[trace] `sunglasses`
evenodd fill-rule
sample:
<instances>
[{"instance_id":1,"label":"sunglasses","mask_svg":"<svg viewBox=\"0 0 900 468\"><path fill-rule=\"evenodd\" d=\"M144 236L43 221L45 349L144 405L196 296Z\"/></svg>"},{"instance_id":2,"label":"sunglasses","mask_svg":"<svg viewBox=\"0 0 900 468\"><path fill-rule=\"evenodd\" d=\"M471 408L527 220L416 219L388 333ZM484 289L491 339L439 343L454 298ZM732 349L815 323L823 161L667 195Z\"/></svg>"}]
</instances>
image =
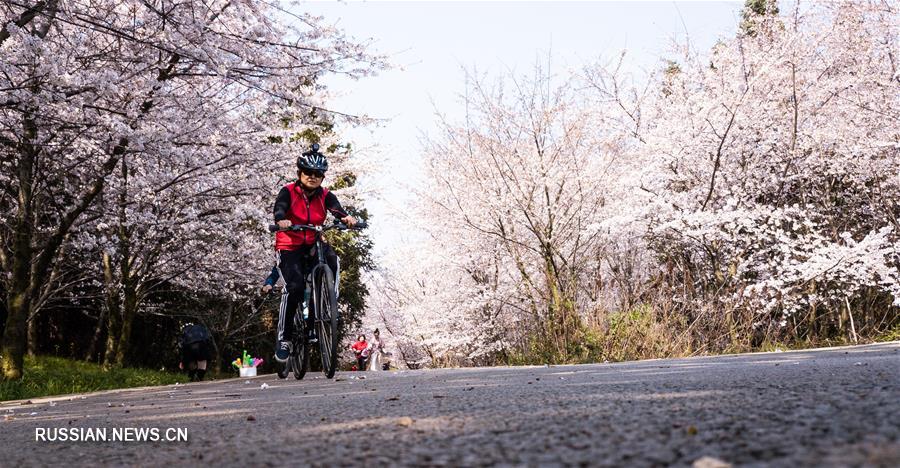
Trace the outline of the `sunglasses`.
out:
<instances>
[{"instance_id":1,"label":"sunglasses","mask_svg":"<svg viewBox=\"0 0 900 468\"><path fill-rule=\"evenodd\" d=\"M323 172L305 169L301 169L301 173L307 176L307 177L324 178L324 174Z\"/></svg>"}]
</instances>

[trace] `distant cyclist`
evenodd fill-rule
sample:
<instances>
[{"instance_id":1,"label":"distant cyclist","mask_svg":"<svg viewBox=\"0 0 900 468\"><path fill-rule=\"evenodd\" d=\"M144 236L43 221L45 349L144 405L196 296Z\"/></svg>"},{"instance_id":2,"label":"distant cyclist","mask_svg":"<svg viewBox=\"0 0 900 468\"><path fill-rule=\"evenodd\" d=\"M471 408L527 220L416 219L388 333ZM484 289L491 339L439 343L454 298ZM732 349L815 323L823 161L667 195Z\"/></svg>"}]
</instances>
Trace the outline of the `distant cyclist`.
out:
<instances>
[{"instance_id":1,"label":"distant cyclist","mask_svg":"<svg viewBox=\"0 0 900 468\"><path fill-rule=\"evenodd\" d=\"M319 152L319 145L315 144L297 159L298 180L286 185L280 191L275 202L273 213L276 224L282 229L297 224L323 225L328 211L351 228L358 221L345 211L335 195L321 185L328 167L328 162L325 156ZM316 237L313 231L280 231L276 233L275 244L277 255L277 265L288 293L283 295L279 313L275 354L275 359L280 362L285 362L290 354L290 337L293 332L294 316L304 296L305 278L311 265L316 261L316 254L313 250ZM324 252L329 259L336 258L333 252ZM313 331L313 323L307 323L308 329Z\"/></svg>"}]
</instances>

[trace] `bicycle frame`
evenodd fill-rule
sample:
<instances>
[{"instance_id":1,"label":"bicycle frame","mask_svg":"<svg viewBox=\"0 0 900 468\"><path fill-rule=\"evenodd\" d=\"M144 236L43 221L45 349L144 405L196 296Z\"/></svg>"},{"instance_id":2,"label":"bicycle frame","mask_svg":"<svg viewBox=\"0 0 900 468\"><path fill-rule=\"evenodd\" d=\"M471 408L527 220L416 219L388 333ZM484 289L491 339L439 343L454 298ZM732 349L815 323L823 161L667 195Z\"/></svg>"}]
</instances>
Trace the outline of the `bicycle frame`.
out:
<instances>
[{"instance_id":1,"label":"bicycle frame","mask_svg":"<svg viewBox=\"0 0 900 468\"><path fill-rule=\"evenodd\" d=\"M308 225L293 225L289 228L280 228L276 225L269 225L270 232L287 231L299 231L308 230L316 232L316 240L315 245L317 260L316 264L307 274L305 280L305 287L311 287L313 275L324 265L328 265L325 256L325 252L323 247L325 244L322 238L324 232L333 229L345 230L352 229L345 225L338 223L334 223L328 226ZM335 279L334 289L336 297L339 297L340 271L340 258L338 257L335 271L332 272ZM359 229L367 227L365 222L357 223Z\"/></svg>"}]
</instances>

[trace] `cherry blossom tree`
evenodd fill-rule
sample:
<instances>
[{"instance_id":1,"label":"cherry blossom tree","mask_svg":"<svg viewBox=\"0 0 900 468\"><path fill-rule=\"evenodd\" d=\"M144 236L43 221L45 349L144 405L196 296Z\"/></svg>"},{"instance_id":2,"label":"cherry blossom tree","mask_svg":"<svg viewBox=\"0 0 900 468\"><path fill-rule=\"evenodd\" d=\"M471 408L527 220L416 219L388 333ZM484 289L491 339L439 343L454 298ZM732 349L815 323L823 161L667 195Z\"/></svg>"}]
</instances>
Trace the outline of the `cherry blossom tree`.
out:
<instances>
[{"instance_id":1,"label":"cherry blossom tree","mask_svg":"<svg viewBox=\"0 0 900 468\"><path fill-rule=\"evenodd\" d=\"M678 343L684 353L755 347L768 340L843 336L856 338L861 323L871 334L897 324L900 301L900 257L897 252L900 209L900 81L898 77L898 12L893 2L872 1L799 4L782 13L770 2L755 2L742 18L742 29L702 54L683 46L673 50L673 59L642 80L626 76L623 55L556 82L539 74L531 81L507 79L504 86L488 89L477 79L467 89L465 122L440 121L441 134L429 138L424 149L429 172L420 217L431 221L422 241L406 252L429 251L431 258L386 269L381 292L394 310L382 319L436 354L452 352L428 340L445 341L450 330L469 341L455 349L510 350L541 359L577 360L594 336L615 344L611 323L630 313L648 317L663 338L641 337ZM482 342L484 325L498 333Z\"/></svg>"},{"instance_id":2,"label":"cherry blossom tree","mask_svg":"<svg viewBox=\"0 0 900 468\"><path fill-rule=\"evenodd\" d=\"M471 344L461 355L467 358L502 349L530 350L551 359L569 359L583 340L583 311L592 310L598 295L588 273L598 268L599 236L586 228L604 217L611 162L616 157L614 138L594 127L593 110L582 106L571 80L558 80L538 68L531 78L512 77L492 87L473 77L461 102L467 113L464 122L440 121L440 134L428 139L425 152L429 185L420 195L422 202L420 219L429 219L424 244L415 246L417 251L427 250L438 265L428 261L427 267L442 274L429 274L423 261L394 272L397 307L430 353L460 346L438 346L463 341Z\"/></svg>"},{"instance_id":3,"label":"cherry blossom tree","mask_svg":"<svg viewBox=\"0 0 900 468\"><path fill-rule=\"evenodd\" d=\"M261 186L258 173L267 161L290 161L294 147L270 144L271 138L295 134L313 123L309 115L325 113L326 90L318 83L321 75L338 72L361 77L382 66L381 60L366 53L365 48L310 16L298 16L300 27L289 28L276 20L277 5L259 1L160 1L63 0L31 2L6 2L2 8L0 83L0 143L2 147L2 246L0 250L8 314L0 355L6 379L21 377L27 315L34 311L35 298L54 266L60 262L59 250L74 228L100 215L100 210L86 218L101 195L119 213L115 222L99 227L98 236L81 236L82 241L99 243L113 232L121 248L123 239L155 230L158 236L174 230L196 233L203 221L248 219L242 204L223 213L208 210ZM119 247L124 289L138 288L129 278L143 266ZM212 258L215 253L201 249L215 240L188 236L182 246ZM167 214L153 219L144 208L152 205ZM182 196L179 206L164 205ZM111 186L119 188L118 192L104 193Z\"/></svg>"},{"instance_id":4,"label":"cherry blossom tree","mask_svg":"<svg viewBox=\"0 0 900 468\"><path fill-rule=\"evenodd\" d=\"M719 42L708 58L688 54L656 106L640 157L645 167L641 182L652 194L652 208L647 215L650 247L668 261L688 287L682 300L696 304L725 301L746 311L758 310L776 313L774 322L757 317L749 322L754 326L805 322L808 333L814 333L822 315L849 315L853 306L887 311L900 304L900 278L896 248L900 160L896 141L898 133L897 67L896 6L885 2L818 4L802 12L798 7L786 17L759 16L752 33Z\"/></svg>"}]
</instances>

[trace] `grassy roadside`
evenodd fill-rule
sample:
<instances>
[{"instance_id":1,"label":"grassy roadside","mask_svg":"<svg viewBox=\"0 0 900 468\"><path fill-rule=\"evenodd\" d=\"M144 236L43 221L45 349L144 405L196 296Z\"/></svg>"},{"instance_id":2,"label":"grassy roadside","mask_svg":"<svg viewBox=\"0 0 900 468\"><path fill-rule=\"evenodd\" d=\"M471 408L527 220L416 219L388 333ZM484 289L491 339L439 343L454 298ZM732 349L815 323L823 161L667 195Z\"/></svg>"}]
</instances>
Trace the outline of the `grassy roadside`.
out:
<instances>
[{"instance_id":1,"label":"grassy roadside","mask_svg":"<svg viewBox=\"0 0 900 468\"><path fill-rule=\"evenodd\" d=\"M0 401L12 400L73 393L78 393L112 389L171 384L176 383L185 383L189 380L185 374L134 368L116 368L106 369L96 364L50 356L25 357L25 374L22 380L10 382L0 382Z\"/></svg>"},{"instance_id":2,"label":"grassy roadside","mask_svg":"<svg viewBox=\"0 0 900 468\"><path fill-rule=\"evenodd\" d=\"M897 323L894 327L875 339L876 343L877 342L900 341L900 323Z\"/></svg>"}]
</instances>

